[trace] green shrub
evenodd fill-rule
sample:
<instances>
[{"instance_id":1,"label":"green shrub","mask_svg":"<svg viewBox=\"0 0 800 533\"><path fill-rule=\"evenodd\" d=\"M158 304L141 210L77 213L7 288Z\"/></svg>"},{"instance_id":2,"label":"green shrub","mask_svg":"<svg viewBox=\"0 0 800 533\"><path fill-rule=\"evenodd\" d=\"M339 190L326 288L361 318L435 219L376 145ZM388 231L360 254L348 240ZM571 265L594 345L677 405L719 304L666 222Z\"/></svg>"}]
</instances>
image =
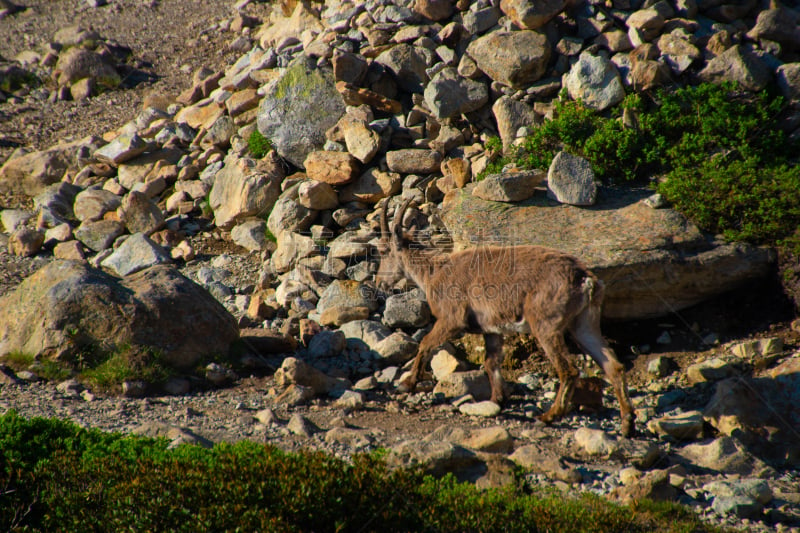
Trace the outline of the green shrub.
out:
<instances>
[{"instance_id":1,"label":"green shrub","mask_svg":"<svg viewBox=\"0 0 800 533\"><path fill-rule=\"evenodd\" d=\"M437 480L415 469L389 469L379 454L354 456L351 464L318 452L288 453L256 443L219 444L211 450L185 444L169 451L166 441L86 430L68 422L35 418L28 421L11 412L0 416L0 531L311 531L328 532L367 531L415 531L448 532L477 531L708 531L693 514L678 505L638 502L636 507L624 507L591 495L573 497L557 492L530 493L519 487L485 490L457 482L451 475Z\"/></svg>"},{"instance_id":2,"label":"green shrub","mask_svg":"<svg viewBox=\"0 0 800 533\"><path fill-rule=\"evenodd\" d=\"M92 385L94 389L104 392L118 392L123 381L132 380L141 380L152 384L165 381L169 376L169 371L162 361L163 357L161 353L157 351L140 347L134 348L129 345L124 345L109 353L103 352L98 361L94 361L80 372L80 378Z\"/></svg>"},{"instance_id":3,"label":"green shrub","mask_svg":"<svg viewBox=\"0 0 800 533\"><path fill-rule=\"evenodd\" d=\"M648 183L660 178L658 189L679 210L705 230L722 234L728 239L764 243L798 243L792 236L800 223L798 195L800 172L795 159L797 150L779 127L778 120L784 105L783 100L767 91L754 95L738 90L731 84L704 84L671 91L662 90L647 104L637 95L629 95L621 105L604 115L587 108L579 101L560 101L556 103L553 120L545 122L517 148L489 165L487 172L497 172L510 161L522 168L548 168L556 152L564 150L588 158L598 178L607 183L630 182ZM624 125L623 116L634 117Z\"/></svg>"},{"instance_id":4,"label":"green shrub","mask_svg":"<svg viewBox=\"0 0 800 533\"><path fill-rule=\"evenodd\" d=\"M273 149L272 148L271 142L262 134L256 129L254 129L248 138L248 147L251 155L258 159L262 158Z\"/></svg>"}]
</instances>

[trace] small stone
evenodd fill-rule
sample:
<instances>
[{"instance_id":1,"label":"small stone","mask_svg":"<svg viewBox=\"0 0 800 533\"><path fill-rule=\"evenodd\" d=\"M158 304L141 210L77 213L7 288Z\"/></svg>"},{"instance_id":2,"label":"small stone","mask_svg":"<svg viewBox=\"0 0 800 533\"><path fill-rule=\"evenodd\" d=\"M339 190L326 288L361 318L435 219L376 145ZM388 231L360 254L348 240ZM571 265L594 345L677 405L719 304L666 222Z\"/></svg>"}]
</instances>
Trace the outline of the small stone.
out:
<instances>
[{"instance_id":1,"label":"small stone","mask_svg":"<svg viewBox=\"0 0 800 533\"><path fill-rule=\"evenodd\" d=\"M618 445L616 441L604 431L583 427L576 430L574 437L576 443L584 449L588 454L593 455L609 456L618 449Z\"/></svg>"},{"instance_id":2,"label":"small stone","mask_svg":"<svg viewBox=\"0 0 800 533\"><path fill-rule=\"evenodd\" d=\"M481 402L463 404L459 408L459 412L465 415L489 418L495 417L499 415L501 411L500 405L490 401L483 401Z\"/></svg>"},{"instance_id":3,"label":"small stone","mask_svg":"<svg viewBox=\"0 0 800 533\"><path fill-rule=\"evenodd\" d=\"M679 415L663 417L658 419L652 420L648 423L648 429L657 435L668 436L680 440L696 440L703 437L704 423L703 414L699 411L688 411Z\"/></svg>"},{"instance_id":4,"label":"small stone","mask_svg":"<svg viewBox=\"0 0 800 533\"><path fill-rule=\"evenodd\" d=\"M42 232L24 227L20 227L11 234L8 240L8 249L10 254L23 257L31 257L40 251L44 243L45 238Z\"/></svg>"},{"instance_id":5,"label":"small stone","mask_svg":"<svg viewBox=\"0 0 800 533\"><path fill-rule=\"evenodd\" d=\"M264 425L267 426L273 426L279 424L279 420L277 416L272 409L268 408L260 410L254 415L254 418Z\"/></svg>"},{"instance_id":6,"label":"small stone","mask_svg":"<svg viewBox=\"0 0 800 533\"><path fill-rule=\"evenodd\" d=\"M535 188L544 181L545 173L539 169L515 172L506 172L487 176L475 186L472 192L474 196L490 201L517 202L530 198L535 192Z\"/></svg>"},{"instance_id":7,"label":"small stone","mask_svg":"<svg viewBox=\"0 0 800 533\"><path fill-rule=\"evenodd\" d=\"M295 413L290 419L286 427L293 434L305 437L310 437L316 430L315 426L305 417L297 413Z\"/></svg>"},{"instance_id":8,"label":"small stone","mask_svg":"<svg viewBox=\"0 0 800 533\"><path fill-rule=\"evenodd\" d=\"M720 358L714 358L691 365L687 369L686 374L690 384L712 381L717 381L738 375L738 370L730 363Z\"/></svg>"}]
</instances>

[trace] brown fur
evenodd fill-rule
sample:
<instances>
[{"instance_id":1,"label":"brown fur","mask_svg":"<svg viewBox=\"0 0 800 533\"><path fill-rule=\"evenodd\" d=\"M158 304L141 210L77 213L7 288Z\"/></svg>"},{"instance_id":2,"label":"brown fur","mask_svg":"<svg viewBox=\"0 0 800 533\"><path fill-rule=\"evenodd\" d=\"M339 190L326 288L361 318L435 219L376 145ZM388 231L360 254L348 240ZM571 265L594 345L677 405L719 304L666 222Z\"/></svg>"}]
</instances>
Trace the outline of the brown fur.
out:
<instances>
[{"instance_id":1,"label":"brown fur","mask_svg":"<svg viewBox=\"0 0 800 533\"><path fill-rule=\"evenodd\" d=\"M488 246L447 254L432 254L412 241L399 224L410 202L406 201L397 211L394 227L389 232L384 204L381 220L382 234L380 247L382 258L376 281L385 287L405 274L424 290L432 313L437 319L431 331L422 339L409 376L401 385L402 389L413 390L435 349L448 340L463 332L483 333L486 349L485 369L489 378L492 391L491 399L499 404L505 399L501 374L503 335L510 325L519 325L524 320L556 370L560 383L554 404L540 419L548 423L563 416L569 407L579 373L564 341L564 331L569 331L579 346L592 356L608 377L619 401L623 435L632 435L634 415L628 396L623 366L602 336L599 328L603 295L603 283L576 258L556 250L534 246Z\"/></svg>"}]
</instances>

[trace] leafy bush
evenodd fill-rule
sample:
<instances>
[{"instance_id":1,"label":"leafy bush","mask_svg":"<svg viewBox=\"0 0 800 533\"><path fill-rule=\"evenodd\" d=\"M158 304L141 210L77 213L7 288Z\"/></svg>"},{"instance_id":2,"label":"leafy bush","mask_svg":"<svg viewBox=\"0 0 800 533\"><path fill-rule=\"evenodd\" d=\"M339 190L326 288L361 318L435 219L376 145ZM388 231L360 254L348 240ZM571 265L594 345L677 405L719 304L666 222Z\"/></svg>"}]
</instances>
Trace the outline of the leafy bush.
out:
<instances>
[{"instance_id":1,"label":"leafy bush","mask_svg":"<svg viewBox=\"0 0 800 533\"><path fill-rule=\"evenodd\" d=\"M263 158L272 148L270 141L256 129L254 129L248 138L248 148L252 156L258 159Z\"/></svg>"},{"instance_id":2,"label":"leafy bush","mask_svg":"<svg viewBox=\"0 0 800 533\"><path fill-rule=\"evenodd\" d=\"M777 121L785 103L767 91L754 95L737 90L733 84L703 84L670 92L662 90L647 104L637 95L629 95L621 105L603 116L586 107L579 101L558 101L555 108L555 118L544 123L515 150L489 165L487 172L497 172L510 161L522 168L548 168L556 152L562 149L587 158L598 177L607 183L660 180L658 190L682 212L705 230L722 233L728 239L764 243L798 242L792 235L800 223L798 188L800 169L790 158L796 156L796 150L779 126Z\"/></svg>"},{"instance_id":3,"label":"leafy bush","mask_svg":"<svg viewBox=\"0 0 800 533\"><path fill-rule=\"evenodd\" d=\"M359 455L350 464L318 452L286 453L272 447L246 442L218 445L209 450L187 444L168 451L166 441L86 430L66 421L40 419L24 420L12 411L0 417L0 528L4 531L332 531L455 531L701 531L706 529L690 511L676 505L639 502L635 508L610 503L596 496L569 497L557 492L530 494L519 488L480 491L472 485L458 483L451 475L438 480L409 469L390 470L378 455Z\"/></svg>"}]
</instances>

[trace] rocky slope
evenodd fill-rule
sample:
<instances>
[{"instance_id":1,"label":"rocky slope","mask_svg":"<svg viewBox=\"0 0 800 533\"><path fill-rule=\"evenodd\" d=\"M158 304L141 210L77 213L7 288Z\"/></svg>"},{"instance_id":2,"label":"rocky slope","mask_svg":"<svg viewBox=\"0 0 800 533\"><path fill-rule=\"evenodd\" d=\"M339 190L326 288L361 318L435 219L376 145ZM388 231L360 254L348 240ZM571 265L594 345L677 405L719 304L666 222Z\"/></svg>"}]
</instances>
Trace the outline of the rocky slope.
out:
<instances>
[{"instance_id":1,"label":"rocky slope","mask_svg":"<svg viewBox=\"0 0 800 533\"><path fill-rule=\"evenodd\" d=\"M797 331L760 332L761 340L738 342L711 316L694 325L687 310L656 324L657 333L636 340L629 362L641 437L618 441L615 415L598 397L552 428L533 422L552 400L554 381L536 359L508 372L515 384L512 405L497 418L481 418L487 384L480 371L470 371L452 355L464 349L479 363L481 346L468 337L438 353L425 392L399 395L393 385L431 321L424 296L414 291L392 296L378 294L368 283L375 269L376 203L412 196L420 206L411 218L442 248L512 240L499 232L512 225L529 241L539 242L536 227L562 216L575 229L580 250L599 269L613 260L630 270L644 271L620 253L631 249L627 236L661 261L646 285L673 309L696 303L697 287L721 280L706 264L722 264L731 275L707 295L763 275L773 260L768 251L718 244L676 213L634 201L616 207L611 191L597 188L592 177L554 165L545 176L505 173L471 184L490 159L483 144L494 133L508 146L547 117L560 89L600 110L619 102L627 90L647 90L671 82L734 80L755 91L774 81L790 100L798 96L796 12L755 2L548 2L419 2L284 4L273 7L242 1L224 21L214 20L209 2L176 37L204 28L189 45L209 61L193 64L173 36L164 38L183 64L197 66L191 83L159 55L158 28L181 14L179 3L113 3L79 10L96 29L61 28L49 46L35 50L12 49L3 74L32 71L52 81L38 88L8 86L1 112L12 114L15 128L54 109L97 109L122 100L131 112L107 129L68 130L96 135L84 138L4 132L1 144L29 146L12 153L1 169L4 281L0 311L0 355L27 353L80 357L83 346L126 344L163 350L186 334L179 318L189 310L171 304L130 328L92 329L88 316L103 317L102 307L69 306L50 329L20 328L30 294L64 295L88 302L95 286L82 278L48 287L59 275L40 275L19 291L11 287L52 259L87 262L151 296L185 283L177 274L164 283L161 263L172 263L226 306L212 310L224 324L239 323L242 342L236 356L219 358L219 327L200 327L184 361L217 359L197 372L180 374L142 400L145 384L126 381L126 397L108 397L74 382L41 384L36 369L4 373L0 408L75 419L84 425L167 436L177 442L251 438L288 447L314 445L343 455L384 446L399 465L415 461L487 485L508 482L512 463L531 469L530 480L633 499L646 496L684 501L717 520L757 520L762 524L798 525L796 404L798 391ZM27 10L7 15L13 34L55 8L31 2ZM725 259L678 270L675 265L698 251ZM257 158L249 145L258 131L275 149ZM620 282L620 300L642 289L640 277ZM628 319L664 314L651 308L624 308ZM135 44L140 31L151 39L120 53L123 34ZM131 76L142 79L131 88L106 89ZM135 305L121 299L115 305L133 318ZM152 64L128 59L140 54L158 57ZM52 263L53 272L72 271L71 263ZM139 32L124 20L143 16ZM512 353L532 348L521 341L508 348ZM681 343L695 351L676 353Z\"/></svg>"}]
</instances>

